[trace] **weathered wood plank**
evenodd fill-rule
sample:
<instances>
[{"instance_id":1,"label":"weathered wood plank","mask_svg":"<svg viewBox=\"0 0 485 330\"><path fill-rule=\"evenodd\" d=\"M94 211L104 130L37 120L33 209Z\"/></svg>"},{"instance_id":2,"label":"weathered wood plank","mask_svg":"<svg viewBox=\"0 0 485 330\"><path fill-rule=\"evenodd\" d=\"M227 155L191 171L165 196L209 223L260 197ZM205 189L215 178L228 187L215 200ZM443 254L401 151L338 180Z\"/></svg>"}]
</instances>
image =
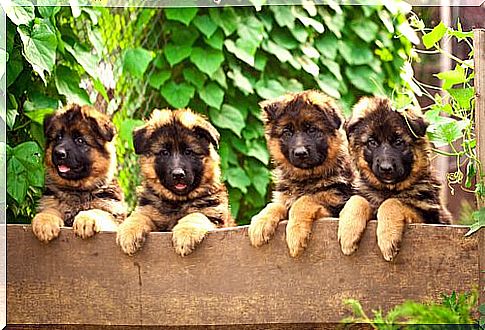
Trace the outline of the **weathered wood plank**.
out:
<instances>
[{"instance_id":1,"label":"weathered wood plank","mask_svg":"<svg viewBox=\"0 0 485 330\"><path fill-rule=\"evenodd\" d=\"M296 259L289 257L284 239L285 223L280 224L275 237L269 244L258 249L250 246L246 227L213 231L193 254L183 258L173 252L170 233L151 233L140 253L133 257L124 256L115 244L115 234L107 232L85 241L74 237L71 230L63 229L58 240L46 246L35 239L28 226L10 225L7 231L8 256L7 321L11 324L40 323L46 324L137 325L223 325L277 323L281 324L338 322L348 313L341 301L346 298L358 298L367 310L378 308L388 308L407 299L424 300L435 299L452 290L465 291L477 286L479 281L479 263L478 234L466 239L463 235L468 228L456 226L410 225L406 231L400 255L391 263L384 261L376 244L375 222L371 222L355 255L348 257L341 254L337 240L337 221L324 219L315 223L312 238L304 254Z\"/></svg>"}]
</instances>

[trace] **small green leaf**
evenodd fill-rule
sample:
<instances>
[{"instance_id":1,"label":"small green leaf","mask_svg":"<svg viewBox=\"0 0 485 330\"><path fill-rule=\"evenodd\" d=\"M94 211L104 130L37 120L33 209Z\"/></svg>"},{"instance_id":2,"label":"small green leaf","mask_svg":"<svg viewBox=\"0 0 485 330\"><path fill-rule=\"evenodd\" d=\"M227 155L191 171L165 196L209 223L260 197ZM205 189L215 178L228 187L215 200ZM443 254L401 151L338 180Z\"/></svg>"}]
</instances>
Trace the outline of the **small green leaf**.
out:
<instances>
[{"instance_id":1,"label":"small green leaf","mask_svg":"<svg viewBox=\"0 0 485 330\"><path fill-rule=\"evenodd\" d=\"M175 108L182 108L186 107L194 96L195 88L189 84L185 82L181 83L182 84L177 84L173 81L169 81L168 83L161 87L161 92L162 96L166 99L169 104Z\"/></svg>"},{"instance_id":2,"label":"small green leaf","mask_svg":"<svg viewBox=\"0 0 485 330\"><path fill-rule=\"evenodd\" d=\"M256 52L257 48L254 43L245 39L239 38L235 42L230 39L225 40L224 44L229 52L234 54L238 58L250 65L254 67L254 56Z\"/></svg>"},{"instance_id":3,"label":"small green leaf","mask_svg":"<svg viewBox=\"0 0 485 330\"><path fill-rule=\"evenodd\" d=\"M299 46L299 42L294 39L291 34L290 34L283 30L278 30L271 31L271 37L274 41L274 42L280 46L290 50L297 48Z\"/></svg>"},{"instance_id":4,"label":"small green leaf","mask_svg":"<svg viewBox=\"0 0 485 330\"><path fill-rule=\"evenodd\" d=\"M263 43L263 49L269 53L275 55L281 63L282 62L286 62L292 59L294 57L293 56L288 50L269 40L269 41Z\"/></svg>"},{"instance_id":5,"label":"small green leaf","mask_svg":"<svg viewBox=\"0 0 485 330\"><path fill-rule=\"evenodd\" d=\"M433 125L428 128L428 134L431 140L435 145L437 147L448 145L452 143L462 137L462 130L466 127L468 123L464 120L458 121L450 118L446 122L437 125Z\"/></svg>"},{"instance_id":6,"label":"small green leaf","mask_svg":"<svg viewBox=\"0 0 485 330\"><path fill-rule=\"evenodd\" d=\"M25 25L20 25L17 29L23 44L23 52L26 59L32 66L35 72L46 82L44 74L46 70L49 75L52 70L55 63L57 44L57 37L55 32L49 21L45 19L38 19L31 28Z\"/></svg>"},{"instance_id":7,"label":"small green leaf","mask_svg":"<svg viewBox=\"0 0 485 330\"><path fill-rule=\"evenodd\" d=\"M223 48L224 38L223 32L221 30L217 30L210 38L204 38L204 40L207 44L213 48L220 50L224 49Z\"/></svg>"},{"instance_id":8,"label":"small green leaf","mask_svg":"<svg viewBox=\"0 0 485 330\"><path fill-rule=\"evenodd\" d=\"M265 197L267 192L268 187L270 182L270 171L264 166L262 164L252 160L253 159L248 159L245 163L244 169L252 181L252 185L256 190L259 193L260 197Z\"/></svg>"},{"instance_id":9,"label":"small green leaf","mask_svg":"<svg viewBox=\"0 0 485 330\"><path fill-rule=\"evenodd\" d=\"M207 15L201 15L203 16L198 16L193 20L193 24L208 38L210 38L218 28L217 24L214 23L211 18Z\"/></svg>"},{"instance_id":10,"label":"small green leaf","mask_svg":"<svg viewBox=\"0 0 485 330\"><path fill-rule=\"evenodd\" d=\"M263 164L268 165L269 163L269 154L266 145L263 140L253 140L249 143L247 155L255 158L262 162Z\"/></svg>"},{"instance_id":11,"label":"small green leaf","mask_svg":"<svg viewBox=\"0 0 485 330\"><path fill-rule=\"evenodd\" d=\"M197 29L191 26L187 27L177 23L175 23L168 28L171 34L171 42L176 45L181 46L192 46L198 38L200 34Z\"/></svg>"},{"instance_id":12,"label":"small green leaf","mask_svg":"<svg viewBox=\"0 0 485 330\"><path fill-rule=\"evenodd\" d=\"M277 23L280 27L286 27L290 30L294 29L295 25L294 21L295 19L290 6L269 6L270 10L274 13L274 17Z\"/></svg>"},{"instance_id":13,"label":"small green leaf","mask_svg":"<svg viewBox=\"0 0 485 330\"><path fill-rule=\"evenodd\" d=\"M469 110L471 108L471 104L474 97L475 92L473 87L468 88L448 89L447 88L447 92L453 97L453 99L457 101L460 108L463 109Z\"/></svg>"},{"instance_id":14,"label":"small green leaf","mask_svg":"<svg viewBox=\"0 0 485 330\"><path fill-rule=\"evenodd\" d=\"M315 77L318 76L319 72L320 69L318 65L309 58L306 56L301 56L296 58L298 62L302 67L304 71L308 72L310 74Z\"/></svg>"},{"instance_id":15,"label":"small green leaf","mask_svg":"<svg viewBox=\"0 0 485 330\"><path fill-rule=\"evenodd\" d=\"M361 42L339 41L339 51L342 56L348 64L352 65L356 65L369 64L373 59L373 54L371 50L367 44Z\"/></svg>"},{"instance_id":16,"label":"small green leaf","mask_svg":"<svg viewBox=\"0 0 485 330\"><path fill-rule=\"evenodd\" d=\"M240 189L243 193L247 193L247 189L251 184L250 178L247 175L242 168L238 167L232 167L227 170L227 175L226 173L228 183L232 187Z\"/></svg>"},{"instance_id":17,"label":"small green leaf","mask_svg":"<svg viewBox=\"0 0 485 330\"><path fill-rule=\"evenodd\" d=\"M169 70L161 70L163 71L158 71L154 72L149 76L148 81L149 85L154 88L159 89L171 76L171 71Z\"/></svg>"},{"instance_id":18,"label":"small green leaf","mask_svg":"<svg viewBox=\"0 0 485 330\"><path fill-rule=\"evenodd\" d=\"M320 74L319 76L315 78L316 81L321 90L322 90L328 95L337 99L340 99L341 96L338 90L339 85L339 81L333 76L329 74Z\"/></svg>"},{"instance_id":19,"label":"small green leaf","mask_svg":"<svg viewBox=\"0 0 485 330\"><path fill-rule=\"evenodd\" d=\"M69 103L76 103L80 105L91 104L89 97L85 90L80 88L80 84L81 80L78 74L74 71L65 66L58 66L56 69L55 84L60 95L64 95Z\"/></svg>"},{"instance_id":20,"label":"small green leaf","mask_svg":"<svg viewBox=\"0 0 485 330\"><path fill-rule=\"evenodd\" d=\"M191 83L199 89L201 89L204 85L204 84L207 79L207 78L203 73L196 69L192 67L188 67L183 70L183 75L185 80Z\"/></svg>"},{"instance_id":21,"label":"small green leaf","mask_svg":"<svg viewBox=\"0 0 485 330\"><path fill-rule=\"evenodd\" d=\"M211 120L217 127L224 128L228 129L235 133L239 137L241 137L241 132L245 125L244 117L241 114L239 110L234 107L224 104L220 110L212 108L209 111L209 116Z\"/></svg>"},{"instance_id":22,"label":"small green leaf","mask_svg":"<svg viewBox=\"0 0 485 330\"><path fill-rule=\"evenodd\" d=\"M24 64L23 58L19 50L13 50L9 55L6 67L8 73L6 77L7 79L7 87L8 87L15 81L22 71L23 69L23 62Z\"/></svg>"},{"instance_id":23,"label":"small green leaf","mask_svg":"<svg viewBox=\"0 0 485 330\"><path fill-rule=\"evenodd\" d=\"M224 56L222 52L214 49L205 49L198 47L194 47L190 56L191 62L195 64L199 70L207 74L211 77L219 68L224 61Z\"/></svg>"},{"instance_id":24,"label":"small green leaf","mask_svg":"<svg viewBox=\"0 0 485 330\"><path fill-rule=\"evenodd\" d=\"M66 50L70 53L89 75L95 79L99 77L99 65L98 67L99 60L91 51L80 45L76 43L73 48L65 42L64 46Z\"/></svg>"},{"instance_id":25,"label":"small green leaf","mask_svg":"<svg viewBox=\"0 0 485 330\"><path fill-rule=\"evenodd\" d=\"M322 55L327 58L334 60L336 57L337 51L339 47L338 39L332 34L329 33L315 40L315 46Z\"/></svg>"},{"instance_id":26,"label":"small green leaf","mask_svg":"<svg viewBox=\"0 0 485 330\"><path fill-rule=\"evenodd\" d=\"M281 83L276 80L270 79L272 80L261 80L256 83L254 87L255 87L257 93L261 98L266 99L272 99L278 97L286 92L285 88L281 85Z\"/></svg>"},{"instance_id":27,"label":"small green leaf","mask_svg":"<svg viewBox=\"0 0 485 330\"><path fill-rule=\"evenodd\" d=\"M27 25L34 20L35 16L34 7L31 1L25 0L8 0L4 3L2 3L2 7L5 13L10 20L16 25L20 25L22 24Z\"/></svg>"},{"instance_id":28,"label":"small green leaf","mask_svg":"<svg viewBox=\"0 0 485 330\"><path fill-rule=\"evenodd\" d=\"M234 8L230 7L226 7L222 8L212 8L208 11L211 18L217 25L223 29L225 35L228 36L235 32L240 22L240 16L236 14Z\"/></svg>"},{"instance_id":29,"label":"small green leaf","mask_svg":"<svg viewBox=\"0 0 485 330\"><path fill-rule=\"evenodd\" d=\"M143 78L143 76L148 66L155 56L155 53L142 48L130 48L125 51L123 62L123 71L128 72L135 77L139 78Z\"/></svg>"},{"instance_id":30,"label":"small green leaf","mask_svg":"<svg viewBox=\"0 0 485 330\"><path fill-rule=\"evenodd\" d=\"M442 72L439 73L434 75L443 81L442 89L448 89L457 84L466 82L468 79L466 75L465 71L460 65L456 65L455 69L453 70Z\"/></svg>"},{"instance_id":31,"label":"small green leaf","mask_svg":"<svg viewBox=\"0 0 485 330\"><path fill-rule=\"evenodd\" d=\"M376 37L376 35L379 29L379 26L371 20L367 20L360 19L356 20L353 20L350 25L351 30L358 36L363 40L368 43L372 42Z\"/></svg>"},{"instance_id":32,"label":"small green leaf","mask_svg":"<svg viewBox=\"0 0 485 330\"><path fill-rule=\"evenodd\" d=\"M356 67L348 67L344 70L347 77L353 85L359 89L368 93L376 93L382 89L382 79L370 68L366 66L360 66Z\"/></svg>"},{"instance_id":33,"label":"small green leaf","mask_svg":"<svg viewBox=\"0 0 485 330\"><path fill-rule=\"evenodd\" d=\"M436 26L434 27L432 31L424 35L423 35L422 39L424 46L428 49L430 48L441 40L444 35L446 34L447 28L443 22L441 22Z\"/></svg>"},{"instance_id":34,"label":"small green leaf","mask_svg":"<svg viewBox=\"0 0 485 330\"><path fill-rule=\"evenodd\" d=\"M167 19L181 22L187 26L189 25L192 20L193 20L197 13L198 9L197 7L188 7L184 8L168 8L164 9Z\"/></svg>"},{"instance_id":35,"label":"small green leaf","mask_svg":"<svg viewBox=\"0 0 485 330\"><path fill-rule=\"evenodd\" d=\"M340 67L338 63L333 61L329 59L321 58L321 61L324 66L328 68L328 70L338 79L336 80L342 81L343 79L343 78L340 71Z\"/></svg>"},{"instance_id":36,"label":"small green leaf","mask_svg":"<svg viewBox=\"0 0 485 330\"><path fill-rule=\"evenodd\" d=\"M192 47L183 45L182 46L169 43L165 46L164 51L165 57L170 65L172 67L190 56L192 51Z\"/></svg>"},{"instance_id":37,"label":"small green leaf","mask_svg":"<svg viewBox=\"0 0 485 330\"><path fill-rule=\"evenodd\" d=\"M119 137L121 141L125 143L129 146L130 150L134 150L133 141L133 130L138 127L143 125L145 123L141 120L135 119L124 119L120 126Z\"/></svg>"},{"instance_id":38,"label":"small green leaf","mask_svg":"<svg viewBox=\"0 0 485 330\"><path fill-rule=\"evenodd\" d=\"M236 87L243 92L243 94L247 96L248 95L253 93L254 92L252 84L247 77L242 74L239 68L235 67L232 71L227 72L228 77L232 79L235 86Z\"/></svg>"},{"instance_id":39,"label":"small green leaf","mask_svg":"<svg viewBox=\"0 0 485 330\"><path fill-rule=\"evenodd\" d=\"M219 109L222 104L224 97L224 92L222 88L220 88L218 84L211 82L210 81L207 85L202 88L199 92L199 94L202 100L209 106L214 108Z\"/></svg>"}]
</instances>

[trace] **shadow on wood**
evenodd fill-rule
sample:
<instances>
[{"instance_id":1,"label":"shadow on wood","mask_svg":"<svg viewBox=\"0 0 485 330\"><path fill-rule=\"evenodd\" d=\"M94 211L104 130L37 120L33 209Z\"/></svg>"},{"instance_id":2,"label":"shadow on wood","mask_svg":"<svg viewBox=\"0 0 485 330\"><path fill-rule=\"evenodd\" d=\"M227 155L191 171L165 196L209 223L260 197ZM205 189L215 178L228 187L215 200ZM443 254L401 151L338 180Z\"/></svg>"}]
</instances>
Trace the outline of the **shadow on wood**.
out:
<instances>
[{"instance_id":1,"label":"shadow on wood","mask_svg":"<svg viewBox=\"0 0 485 330\"><path fill-rule=\"evenodd\" d=\"M171 243L171 233L150 233L143 249L133 257L125 256L115 244L115 233L103 232L88 240L77 239L70 229L63 229L58 239L49 244L39 243L32 234L30 226L9 225L7 229L7 320L9 324L160 325L227 325L272 323L285 324L338 322L349 314L343 304L345 298L359 299L366 310L381 308L385 310L408 299L423 301L440 298L441 293L449 293L453 290L466 291L479 286L480 273L478 235L467 238L463 236L468 228L456 226L408 225L399 256L391 263L384 261L376 244L374 220L369 224L359 249L352 257L344 256L340 251L337 239L337 220L323 219L316 222L308 248L301 257L294 259L289 256L284 238L285 223L280 224L275 237L266 245L258 249L250 246L246 227L219 230L210 233L194 253L182 258L174 253Z\"/></svg>"}]
</instances>

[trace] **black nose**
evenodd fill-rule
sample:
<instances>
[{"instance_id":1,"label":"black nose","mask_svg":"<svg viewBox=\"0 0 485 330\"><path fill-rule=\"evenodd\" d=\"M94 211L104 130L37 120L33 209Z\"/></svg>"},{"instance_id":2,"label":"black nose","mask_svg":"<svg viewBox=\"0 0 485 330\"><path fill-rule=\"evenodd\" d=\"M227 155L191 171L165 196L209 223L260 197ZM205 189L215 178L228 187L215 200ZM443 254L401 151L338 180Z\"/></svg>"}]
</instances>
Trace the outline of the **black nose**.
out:
<instances>
[{"instance_id":1,"label":"black nose","mask_svg":"<svg viewBox=\"0 0 485 330\"><path fill-rule=\"evenodd\" d=\"M293 153L295 157L299 158L303 158L308 157L309 153L307 149L304 147L298 147L294 149Z\"/></svg>"},{"instance_id":2,"label":"black nose","mask_svg":"<svg viewBox=\"0 0 485 330\"><path fill-rule=\"evenodd\" d=\"M62 148L59 148L55 150L55 155L60 159L65 159L67 157L67 153L66 150Z\"/></svg>"},{"instance_id":3,"label":"black nose","mask_svg":"<svg viewBox=\"0 0 485 330\"><path fill-rule=\"evenodd\" d=\"M186 175L184 170L181 168L177 168L172 171L172 175L173 179L177 180L184 179Z\"/></svg>"},{"instance_id":4,"label":"black nose","mask_svg":"<svg viewBox=\"0 0 485 330\"><path fill-rule=\"evenodd\" d=\"M385 173L388 174L393 172L394 168L392 163L388 161L384 161L379 164L379 170L381 173Z\"/></svg>"}]
</instances>

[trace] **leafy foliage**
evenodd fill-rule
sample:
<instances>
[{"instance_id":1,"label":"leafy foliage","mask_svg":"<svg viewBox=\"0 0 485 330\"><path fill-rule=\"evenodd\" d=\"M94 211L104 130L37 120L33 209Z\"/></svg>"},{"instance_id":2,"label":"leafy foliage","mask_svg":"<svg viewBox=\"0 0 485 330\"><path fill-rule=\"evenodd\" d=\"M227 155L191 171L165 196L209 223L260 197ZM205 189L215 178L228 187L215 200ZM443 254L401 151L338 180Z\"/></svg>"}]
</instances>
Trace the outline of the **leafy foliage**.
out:
<instances>
[{"instance_id":1,"label":"leafy foliage","mask_svg":"<svg viewBox=\"0 0 485 330\"><path fill-rule=\"evenodd\" d=\"M343 302L351 309L353 315L342 320L343 323L364 323L369 324L375 329L383 329L387 330L400 329L405 325L417 325L411 328L422 329L427 329L431 325L458 324L475 324L476 322L473 317L478 301L478 292L475 290L470 293L457 294L453 291L451 295L443 295L440 303L433 302L425 303L420 303L413 301L407 301L400 305L395 306L385 315L382 310L372 311L373 317L367 315L359 301L353 299L349 299Z\"/></svg>"},{"instance_id":2,"label":"leafy foliage","mask_svg":"<svg viewBox=\"0 0 485 330\"><path fill-rule=\"evenodd\" d=\"M269 155L266 148L258 101L275 97L285 92L316 88L340 100L346 112L360 95L389 93L404 82L398 73L410 54L412 35L405 16L408 9L403 3L391 3L385 5L365 6L317 6L307 3L303 6L267 6L260 8L133 8L117 9L97 8L23 7L22 11L8 14L8 32L9 110L7 118L10 127L8 144L13 148L24 141L35 141L41 147L43 143L41 124L43 116L66 102L95 103L96 97L108 103L107 109L119 131L117 147L119 166L119 178L129 204L133 208L135 201L135 187L141 182L131 139L131 131L155 108L189 107L207 116L221 132L220 152L224 179L228 185L232 212L240 224L246 223L268 201L270 188ZM17 209L20 204L32 207L40 189L34 188L37 193L22 202L10 196L9 207L16 215L32 216L32 212L22 212ZM13 184L22 184L9 172Z\"/></svg>"}]
</instances>

